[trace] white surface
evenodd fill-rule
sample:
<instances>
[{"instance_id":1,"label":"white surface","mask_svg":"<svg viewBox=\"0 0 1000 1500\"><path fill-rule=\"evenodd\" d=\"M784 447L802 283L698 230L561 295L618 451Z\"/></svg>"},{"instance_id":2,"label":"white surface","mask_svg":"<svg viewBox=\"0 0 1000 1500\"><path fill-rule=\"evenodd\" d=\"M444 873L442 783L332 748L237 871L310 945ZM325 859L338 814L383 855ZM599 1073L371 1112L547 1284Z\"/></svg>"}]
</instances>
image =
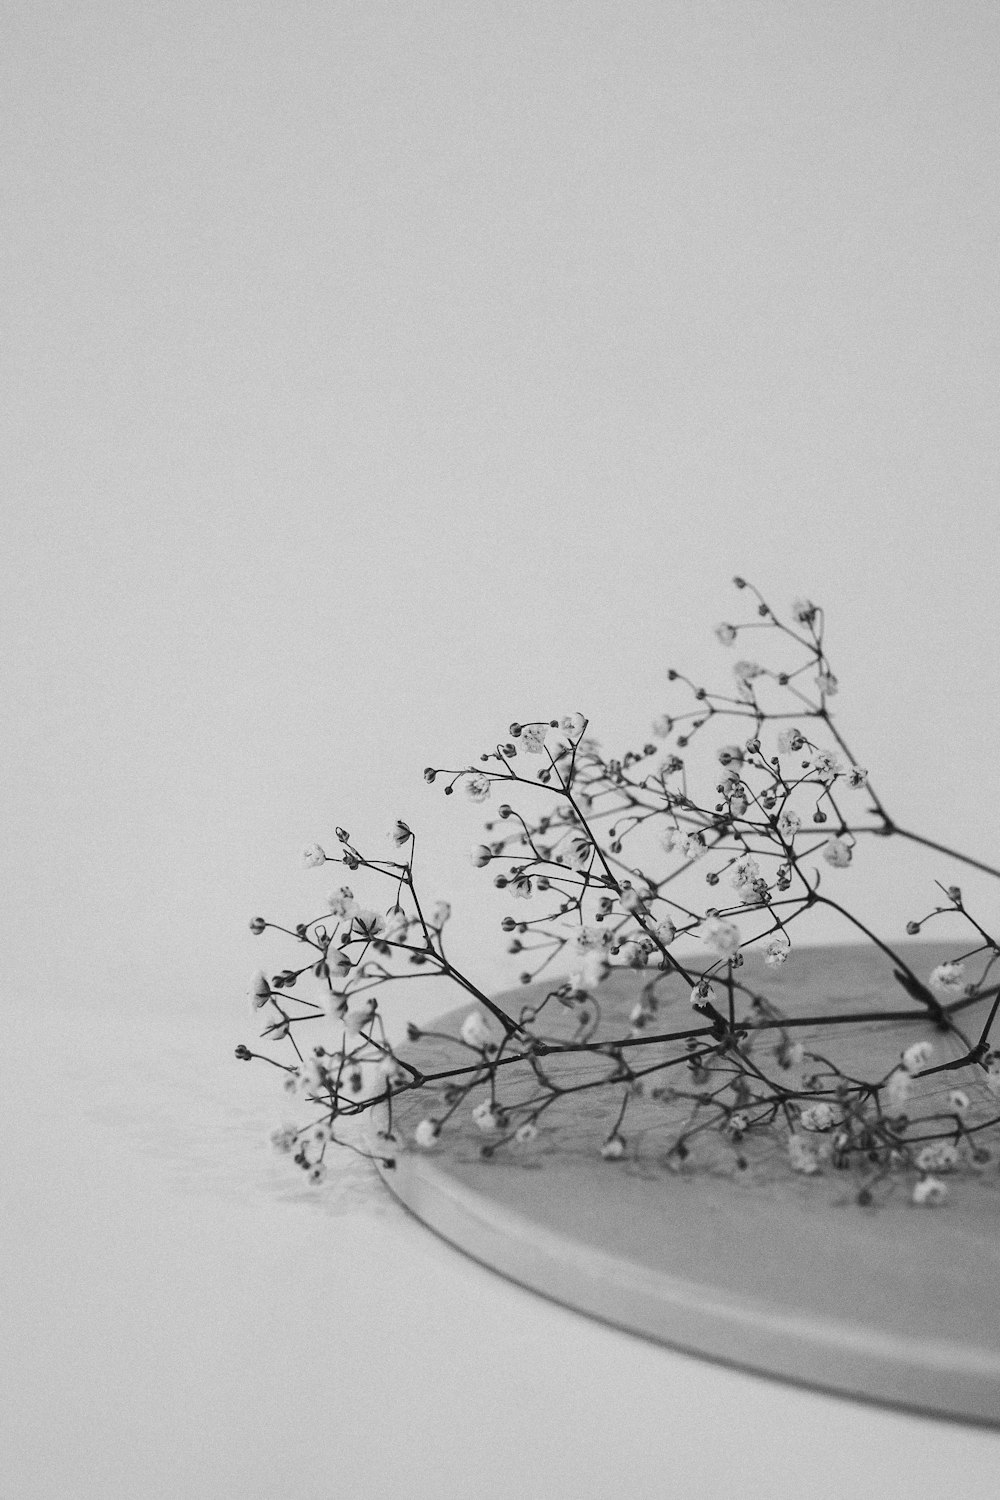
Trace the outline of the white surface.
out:
<instances>
[{"instance_id":1,"label":"white surface","mask_svg":"<svg viewBox=\"0 0 1000 1500\"><path fill-rule=\"evenodd\" d=\"M504 1500L594 1500L614 1494L765 1497L799 1494L823 1500L854 1492L935 1500L957 1487L967 1500L995 1496L1000 1436L877 1411L715 1368L605 1328L508 1284L439 1242L394 1204L374 1174L352 1156L320 1191L307 1191L286 1159L273 1157L263 1141L280 1104L229 1056L231 1015L83 1016L70 1004L41 1010L16 1003L5 1027L4 1140L8 1143L1 1249L3 1500L124 1500L184 1496L188 1500L288 1500L307 1494L463 1499L484 1492Z\"/></svg>"},{"instance_id":2,"label":"white surface","mask_svg":"<svg viewBox=\"0 0 1000 1500\"><path fill-rule=\"evenodd\" d=\"M373 3L287 4L20 0L5 7L0 168L5 205L2 588L4 745L1 784L5 1246L4 1456L35 1494L293 1494L307 1473L324 1491L448 1493L611 1494L634 1467L647 1493L716 1493L736 1482L822 1495L832 1476L880 1493L938 1493L946 1471L968 1495L996 1453L983 1437L862 1413L670 1358L527 1298L440 1248L366 1190L305 1200L260 1145L273 1114L230 1058L248 970L265 959L244 928L254 911L294 921L316 892L297 852L340 822L377 848L397 815L417 826L428 893L456 903L455 957L499 989L512 975L494 940L501 908L462 860L480 820L419 780L424 763L463 764L518 718L583 709L612 750L643 738L666 701L666 666L726 672L708 631L732 609L728 575L744 571L782 602L803 591L828 605L844 726L899 819L989 858L1000 840L993 776L1000 698L996 690L997 162L999 13L993 4ZM926 905L940 862L888 877L857 860L851 882L888 931Z\"/></svg>"}]
</instances>

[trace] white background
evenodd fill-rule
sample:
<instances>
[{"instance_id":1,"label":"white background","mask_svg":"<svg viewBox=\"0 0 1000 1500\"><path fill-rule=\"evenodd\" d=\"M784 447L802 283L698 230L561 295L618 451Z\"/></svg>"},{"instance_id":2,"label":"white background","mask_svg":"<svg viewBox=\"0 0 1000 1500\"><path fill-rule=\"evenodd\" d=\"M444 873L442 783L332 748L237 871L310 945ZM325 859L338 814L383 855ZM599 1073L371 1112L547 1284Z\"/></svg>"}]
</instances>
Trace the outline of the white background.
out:
<instances>
[{"instance_id":1,"label":"white background","mask_svg":"<svg viewBox=\"0 0 1000 1500\"><path fill-rule=\"evenodd\" d=\"M874 1412L711 1370L546 1307L449 1253L388 1205L355 1167L309 1200L265 1146L279 1103L230 1049L251 1037L243 992L251 968L288 961L249 937L249 916L308 917L317 887L298 851L340 823L378 852L396 815L418 827L429 894L456 902L455 953L485 985L511 982L495 923L503 908L464 859L481 820L421 781L424 764L465 765L517 719L584 710L609 750L641 742L667 703L666 667L726 674L710 627L737 611L728 578L744 572L781 606L802 592L827 606L841 725L899 821L989 859L997 844L996 563L998 16L990 4L180 4L8 4L3 66L4 311L3 796L7 1294L13 1293L3 1413L14 1497L338 1493L608 1495L626 1482L639 1494L842 1494L849 1485L908 1495L994 1494L995 1438ZM854 888L887 933L932 902L930 878L960 875L948 862L876 862L852 868Z\"/></svg>"}]
</instances>

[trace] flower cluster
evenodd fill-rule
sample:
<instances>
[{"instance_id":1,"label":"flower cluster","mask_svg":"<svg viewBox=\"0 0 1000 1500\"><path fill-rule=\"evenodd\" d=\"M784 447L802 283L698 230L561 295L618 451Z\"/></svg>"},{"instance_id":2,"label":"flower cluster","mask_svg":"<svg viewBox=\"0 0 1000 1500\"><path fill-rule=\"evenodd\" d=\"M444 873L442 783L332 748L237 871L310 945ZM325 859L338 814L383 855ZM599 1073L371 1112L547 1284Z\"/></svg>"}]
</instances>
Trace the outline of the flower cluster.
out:
<instances>
[{"instance_id":1,"label":"flower cluster","mask_svg":"<svg viewBox=\"0 0 1000 1500\"><path fill-rule=\"evenodd\" d=\"M482 1133L482 1154L532 1147L558 1109L582 1089L603 1091L610 1103L599 1156L617 1161L631 1152L624 1122L636 1100L667 1110L670 1164L684 1164L698 1139L713 1135L742 1170L758 1146L804 1177L843 1171L862 1205L904 1183L914 1205L936 1205L947 1199L947 1175L980 1169L991 1157L986 1141L1000 1124L1000 1055L990 1045L1000 986L990 982L1000 947L966 908L960 887L940 886L944 900L905 928L911 938L939 917L957 918L973 935L970 945L926 974L847 906L852 869L861 841L893 837L928 846L929 840L894 823L835 724L829 702L839 688L825 651L823 610L799 597L783 621L743 579L734 582L755 601L750 620L718 625L716 638L729 649L754 630L766 632L778 662L738 657L728 687L712 692L672 669L690 703L655 719L650 741L617 757L605 757L582 714L510 724L506 738L468 767L425 770L425 779L497 810L469 856L515 907L501 922L530 1003L500 1004L454 966L444 946L450 906L422 901L414 878L416 834L399 818L386 833L393 859L363 852L340 827L335 855L314 843L303 854L308 867L341 866L350 882L332 888L316 916L292 929L255 917L252 932L282 931L304 949L299 966L253 976L250 1006L266 1022L262 1038L291 1052L286 1061L240 1044L238 1058L262 1058L280 1069L286 1090L309 1106L310 1121L276 1131L273 1143L319 1182L330 1145L350 1145L343 1124L376 1109L382 1125L369 1153L390 1166L401 1149L434 1150L456 1116ZM863 1016L784 1009L746 982L745 954L759 953L766 971L793 963L799 924L821 908L835 913L885 960L889 996ZM378 1003L380 986L429 973L449 979L474 1006L452 1035L408 1027L406 1048L389 1041ZM901 1046L889 1066L861 1075L818 1049L815 1035L868 1024L934 1032ZM611 978L631 975L632 999L622 1017L601 1011ZM353 887L383 890L365 905ZM657 1020L671 1006L675 1013L666 1031ZM428 1101L414 1117L412 1099Z\"/></svg>"}]
</instances>

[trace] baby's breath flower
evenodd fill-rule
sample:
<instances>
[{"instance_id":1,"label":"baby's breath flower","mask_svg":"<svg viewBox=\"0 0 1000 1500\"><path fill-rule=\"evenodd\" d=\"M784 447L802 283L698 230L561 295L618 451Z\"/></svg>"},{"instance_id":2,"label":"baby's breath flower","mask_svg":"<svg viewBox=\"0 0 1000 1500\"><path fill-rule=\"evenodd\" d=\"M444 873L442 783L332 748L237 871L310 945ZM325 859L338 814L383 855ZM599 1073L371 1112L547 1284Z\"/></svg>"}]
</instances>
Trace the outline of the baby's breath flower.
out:
<instances>
[{"instance_id":1,"label":"baby's breath flower","mask_svg":"<svg viewBox=\"0 0 1000 1500\"><path fill-rule=\"evenodd\" d=\"M544 752L546 735L549 725L539 723L526 725L522 730L521 743L523 749L529 754L540 754Z\"/></svg>"},{"instance_id":2,"label":"baby's breath flower","mask_svg":"<svg viewBox=\"0 0 1000 1500\"><path fill-rule=\"evenodd\" d=\"M690 997L691 1005L697 1008L713 1004L715 1000L715 991L712 985L706 980L702 979L692 988Z\"/></svg>"},{"instance_id":3,"label":"baby's breath flower","mask_svg":"<svg viewBox=\"0 0 1000 1500\"><path fill-rule=\"evenodd\" d=\"M741 939L740 931L735 922L716 917L706 918L702 926L701 935L702 941L715 956L724 959L731 959L739 950Z\"/></svg>"},{"instance_id":4,"label":"baby's breath flower","mask_svg":"<svg viewBox=\"0 0 1000 1500\"><path fill-rule=\"evenodd\" d=\"M823 697L834 696L839 690L839 684L837 678L829 671L819 672L815 680L817 688Z\"/></svg>"},{"instance_id":5,"label":"baby's breath flower","mask_svg":"<svg viewBox=\"0 0 1000 1500\"><path fill-rule=\"evenodd\" d=\"M779 817L777 826L782 839L787 843L791 843L795 836L800 831L803 821L800 815L792 809L786 809Z\"/></svg>"},{"instance_id":6,"label":"baby's breath flower","mask_svg":"<svg viewBox=\"0 0 1000 1500\"><path fill-rule=\"evenodd\" d=\"M631 967L644 967L647 961L648 954L644 947L637 941L632 938L619 944L618 955L623 965Z\"/></svg>"},{"instance_id":7,"label":"baby's breath flower","mask_svg":"<svg viewBox=\"0 0 1000 1500\"><path fill-rule=\"evenodd\" d=\"M788 1144L788 1150L789 1160L793 1170L806 1175L814 1175L820 1171L820 1165L814 1146L802 1136L793 1132L789 1137Z\"/></svg>"},{"instance_id":8,"label":"baby's breath flower","mask_svg":"<svg viewBox=\"0 0 1000 1500\"><path fill-rule=\"evenodd\" d=\"M693 861L700 857L705 851L707 847L705 837L701 832L695 831L682 837L678 846L684 858Z\"/></svg>"},{"instance_id":9,"label":"baby's breath flower","mask_svg":"<svg viewBox=\"0 0 1000 1500\"><path fill-rule=\"evenodd\" d=\"M717 757L720 764L725 767L733 766L738 767L743 765L745 757L744 748L738 744L732 743L721 747L717 753Z\"/></svg>"},{"instance_id":10,"label":"baby's breath flower","mask_svg":"<svg viewBox=\"0 0 1000 1500\"><path fill-rule=\"evenodd\" d=\"M476 844L470 852L470 859L473 865L478 868L482 868L492 859L493 855L492 851L489 846L482 844Z\"/></svg>"},{"instance_id":11,"label":"baby's breath flower","mask_svg":"<svg viewBox=\"0 0 1000 1500\"><path fill-rule=\"evenodd\" d=\"M308 1179L312 1185L317 1185L322 1181L326 1174L327 1169L325 1163L321 1161L317 1161L312 1163L308 1170Z\"/></svg>"},{"instance_id":12,"label":"baby's breath flower","mask_svg":"<svg viewBox=\"0 0 1000 1500\"><path fill-rule=\"evenodd\" d=\"M479 1129L484 1132L494 1132L502 1130L506 1123L506 1119L502 1112L498 1109L488 1100L484 1100L473 1108L472 1113L473 1120Z\"/></svg>"},{"instance_id":13,"label":"baby's breath flower","mask_svg":"<svg viewBox=\"0 0 1000 1500\"><path fill-rule=\"evenodd\" d=\"M478 803L483 802L489 798L491 790L491 778L481 773L470 773L465 776L464 787L467 795L471 801Z\"/></svg>"},{"instance_id":14,"label":"baby's breath flower","mask_svg":"<svg viewBox=\"0 0 1000 1500\"><path fill-rule=\"evenodd\" d=\"M1000 1056L993 1054L986 1060L984 1070L984 1081L989 1092L995 1097L1000 1096Z\"/></svg>"},{"instance_id":15,"label":"baby's breath flower","mask_svg":"<svg viewBox=\"0 0 1000 1500\"><path fill-rule=\"evenodd\" d=\"M253 1009L260 1009L269 999L271 992L270 985L266 977L262 972L258 971L253 978L249 990Z\"/></svg>"},{"instance_id":16,"label":"baby's breath flower","mask_svg":"<svg viewBox=\"0 0 1000 1500\"><path fill-rule=\"evenodd\" d=\"M953 1143L946 1141L935 1141L927 1144L917 1153L916 1162L917 1169L925 1172L938 1171L948 1171L954 1168L958 1161L958 1150Z\"/></svg>"},{"instance_id":17,"label":"baby's breath flower","mask_svg":"<svg viewBox=\"0 0 1000 1500\"><path fill-rule=\"evenodd\" d=\"M326 862L327 857L325 851L317 842L306 847L303 853L303 862L308 867L316 867L321 865Z\"/></svg>"},{"instance_id":18,"label":"baby's breath flower","mask_svg":"<svg viewBox=\"0 0 1000 1500\"><path fill-rule=\"evenodd\" d=\"M536 1139L538 1135L538 1128L533 1122L527 1121L518 1127L515 1133L515 1140L520 1144L526 1144Z\"/></svg>"},{"instance_id":19,"label":"baby's breath flower","mask_svg":"<svg viewBox=\"0 0 1000 1500\"><path fill-rule=\"evenodd\" d=\"M327 1071L324 1059L315 1051L304 1059L301 1067L296 1071L298 1075L298 1092L308 1093L322 1088L327 1080Z\"/></svg>"},{"instance_id":20,"label":"baby's breath flower","mask_svg":"<svg viewBox=\"0 0 1000 1500\"><path fill-rule=\"evenodd\" d=\"M784 933L778 933L769 939L764 948L764 963L773 967L782 965L787 959L790 949L790 941Z\"/></svg>"},{"instance_id":21,"label":"baby's breath flower","mask_svg":"<svg viewBox=\"0 0 1000 1500\"><path fill-rule=\"evenodd\" d=\"M800 1123L803 1129L810 1131L826 1131L837 1122L838 1117L832 1106L825 1101L814 1105L803 1108L800 1115Z\"/></svg>"},{"instance_id":22,"label":"baby's breath flower","mask_svg":"<svg viewBox=\"0 0 1000 1500\"><path fill-rule=\"evenodd\" d=\"M560 725L562 731L571 741L577 741L582 736L587 724L585 716L580 713L575 713L562 718Z\"/></svg>"},{"instance_id":23,"label":"baby's breath flower","mask_svg":"<svg viewBox=\"0 0 1000 1500\"><path fill-rule=\"evenodd\" d=\"M433 1120L426 1118L419 1122L414 1131L414 1139L417 1145L425 1149L432 1149L438 1142L441 1127Z\"/></svg>"},{"instance_id":24,"label":"baby's breath flower","mask_svg":"<svg viewBox=\"0 0 1000 1500\"><path fill-rule=\"evenodd\" d=\"M915 1183L912 1193L912 1200L915 1204L923 1206L936 1206L942 1204L948 1196L948 1188L946 1183L939 1179L932 1176L928 1176Z\"/></svg>"},{"instance_id":25,"label":"baby's breath flower","mask_svg":"<svg viewBox=\"0 0 1000 1500\"><path fill-rule=\"evenodd\" d=\"M845 868L850 865L853 856L851 846L844 840L838 837L832 837L827 842L822 851L823 858L834 868Z\"/></svg>"},{"instance_id":26,"label":"baby's breath flower","mask_svg":"<svg viewBox=\"0 0 1000 1500\"><path fill-rule=\"evenodd\" d=\"M451 905L446 901L438 901L434 906L431 912L430 919L430 925L435 928L440 928L444 926L450 918L452 913Z\"/></svg>"},{"instance_id":27,"label":"baby's breath flower","mask_svg":"<svg viewBox=\"0 0 1000 1500\"><path fill-rule=\"evenodd\" d=\"M592 842L583 834L573 834L568 841L566 848L566 858L571 867L580 871L586 870L589 865L594 849Z\"/></svg>"},{"instance_id":28,"label":"baby's breath flower","mask_svg":"<svg viewBox=\"0 0 1000 1500\"><path fill-rule=\"evenodd\" d=\"M768 900L768 883L762 875L752 882L738 887L738 893L742 906L759 906L762 901Z\"/></svg>"},{"instance_id":29,"label":"baby's breath flower","mask_svg":"<svg viewBox=\"0 0 1000 1500\"><path fill-rule=\"evenodd\" d=\"M343 886L326 897L330 914L342 919L348 919L353 917L359 909L358 904L355 900L351 889L347 886Z\"/></svg>"},{"instance_id":30,"label":"baby's breath flower","mask_svg":"<svg viewBox=\"0 0 1000 1500\"><path fill-rule=\"evenodd\" d=\"M904 1050L901 1060L903 1068L912 1076L918 1073L930 1062L934 1050L932 1042L923 1040L914 1043Z\"/></svg>"},{"instance_id":31,"label":"baby's breath flower","mask_svg":"<svg viewBox=\"0 0 1000 1500\"><path fill-rule=\"evenodd\" d=\"M385 1086L394 1089L406 1082L408 1075L397 1059L391 1055L386 1055L379 1060L375 1072Z\"/></svg>"},{"instance_id":32,"label":"baby's breath flower","mask_svg":"<svg viewBox=\"0 0 1000 1500\"><path fill-rule=\"evenodd\" d=\"M522 872L509 878L507 889L514 898L527 899L531 897L533 889L531 879Z\"/></svg>"},{"instance_id":33,"label":"baby's breath flower","mask_svg":"<svg viewBox=\"0 0 1000 1500\"><path fill-rule=\"evenodd\" d=\"M732 887L739 892L749 889L754 892L761 879L761 869L757 860L751 854L744 854L737 859L732 868L729 882Z\"/></svg>"},{"instance_id":34,"label":"baby's breath flower","mask_svg":"<svg viewBox=\"0 0 1000 1500\"><path fill-rule=\"evenodd\" d=\"M868 769L854 764L847 772L845 779L848 786L853 789L860 789L867 786L868 778Z\"/></svg>"},{"instance_id":35,"label":"baby's breath flower","mask_svg":"<svg viewBox=\"0 0 1000 1500\"><path fill-rule=\"evenodd\" d=\"M361 908L356 911L353 918L353 928L361 938L369 940L379 937L385 932L386 924L384 917L372 908Z\"/></svg>"},{"instance_id":36,"label":"baby's breath flower","mask_svg":"<svg viewBox=\"0 0 1000 1500\"><path fill-rule=\"evenodd\" d=\"M734 676L739 684L747 686L756 678L764 674L765 669L758 662L741 659L734 663L732 670Z\"/></svg>"},{"instance_id":37,"label":"baby's breath flower","mask_svg":"<svg viewBox=\"0 0 1000 1500\"><path fill-rule=\"evenodd\" d=\"M716 637L722 645L728 647L733 645L737 638L737 631L734 626L726 622L722 622L716 626L714 632Z\"/></svg>"},{"instance_id":38,"label":"baby's breath flower","mask_svg":"<svg viewBox=\"0 0 1000 1500\"><path fill-rule=\"evenodd\" d=\"M652 731L655 737L660 738L666 738L671 732L673 725L672 719L667 715L664 714L657 717L653 722L652 727Z\"/></svg>"},{"instance_id":39,"label":"baby's breath flower","mask_svg":"<svg viewBox=\"0 0 1000 1500\"><path fill-rule=\"evenodd\" d=\"M949 1092L948 1099L949 1107L954 1111L959 1114L965 1113L970 1107L970 1100L968 1094L963 1090L959 1089L955 1089Z\"/></svg>"},{"instance_id":40,"label":"baby's breath flower","mask_svg":"<svg viewBox=\"0 0 1000 1500\"><path fill-rule=\"evenodd\" d=\"M596 988L605 981L610 972L610 966L602 950L592 949L585 953L581 964L569 975L571 985L576 989L587 990Z\"/></svg>"},{"instance_id":41,"label":"baby's breath flower","mask_svg":"<svg viewBox=\"0 0 1000 1500\"><path fill-rule=\"evenodd\" d=\"M843 772L843 762L837 754L828 750L818 750L812 757L810 763L810 769L822 780L829 783Z\"/></svg>"},{"instance_id":42,"label":"baby's breath flower","mask_svg":"<svg viewBox=\"0 0 1000 1500\"><path fill-rule=\"evenodd\" d=\"M894 1070L887 1081L885 1092L885 1103L890 1114L897 1115L903 1112L911 1094L912 1088L910 1071L905 1067L900 1067Z\"/></svg>"},{"instance_id":43,"label":"baby's breath flower","mask_svg":"<svg viewBox=\"0 0 1000 1500\"><path fill-rule=\"evenodd\" d=\"M963 965L959 962L944 962L936 967L931 973L929 979L930 986L939 992L945 994L955 994L960 993L964 990L963 973Z\"/></svg>"},{"instance_id":44,"label":"baby's breath flower","mask_svg":"<svg viewBox=\"0 0 1000 1500\"><path fill-rule=\"evenodd\" d=\"M582 925L574 930L571 942L581 953L590 949L603 947L606 935L597 927L586 925Z\"/></svg>"},{"instance_id":45,"label":"baby's breath flower","mask_svg":"<svg viewBox=\"0 0 1000 1500\"><path fill-rule=\"evenodd\" d=\"M676 929L673 922L669 918L665 918L658 922L653 930L656 937L664 946L668 946L676 939Z\"/></svg>"},{"instance_id":46,"label":"baby's breath flower","mask_svg":"<svg viewBox=\"0 0 1000 1500\"><path fill-rule=\"evenodd\" d=\"M782 1042L775 1051L780 1065L786 1071L800 1069L804 1061L805 1049L801 1042L790 1043Z\"/></svg>"},{"instance_id":47,"label":"baby's breath flower","mask_svg":"<svg viewBox=\"0 0 1000 1500\"><path fill-rule=\"evenodd\" d=\"M780 754L788 754L797 752L802 749L805 742L801 731L794 727L779 732L777 739L778 750Z\"/></svg>"},{"instance_id":48,"label":"baby's breath flower","mask_svg":"<svg viewBox=\"0 0 1000 1500\"><path fill-rule=\"evenodd\" d=\"M797 597L792 604L792 612L794 620L800 624L811 624L817 615L817 608L809 599L802 597Z\"/></svg>"},{"instance_id":49,"label":"baby's breath flower","mask_svg":"<svg viewBox=\"0 0 1000 1500\"><path fill-rule=\"evenodd\" d=\"M482 1051L491 1044L492 1040L490 1031L480 1012L473 1010L465 1017L461 1025L460 1032L462 1039L466 1044Z\"/></svg>"},{"instance_id":50,"label":"baby's breath flower","mask_svg":"<svg viewBox=\"0 0 1000 1500\"><path fill-rule=\"evenodd\" d=\"M749 806L749 801L745 791L737 786L729 798L730 813L736 818L744 818Z\"/></svg>"},{"instance_id":51,"label":"baby's breath flower","mask_svg":"<svg viewBox=\"0 0 1000 1500\"><path fill-rule=\"evenodd\" d=\"M399 943L405 938L409 925L409 920L402 908L395 906L387 915L384 928L381 937L383 941L391 943Z\"/></svg>"},{"instance_id":52,"label":"baby's breath flower","mask_svg":"<svg viewBox=\"0 0 1000 1500\"><path fill-rule=\"evenodd\" d=\"M345 981L355 967L348 954L340 949L330 961L332 977L341 982Z\"/></svg>"},{"instance_id":53,"label":"baby's breath flower","mask_svg":"<svg viewBox=\"0 0 1000 1500\"><path fill-rule=\"evenodd\" d=\"M292 1125L286 1125L273 1131L270 1136L270 1140L273 1147L282 1154L289 1154L296 1144L298 1133L297 1128Z\"/></svg>"},{"instance_id":54,"label":"baby's breath flower","mask_svg":"<svg viewBox=\"0 0 1000 1500\"><path fill-rule=\"evenodd\" d=\"M620 1135L615 1133L604 1142L601 1148L602 1157L609 1160L620 1159L624 1154L626 1146L625 1139Z\"/></svg>"},{"instance_id":55,"label":"baby's breath flower","mask_svg":"<svg viewBox=\"0 0 1000 1500\"><path fill-rule=\"evenodd\" d=\"M629 1020L633 1027L642 1030L655 1013L655 1009L650 1006L645 997L640 997L629 1013Z\"/></svg>"},{"instance_id":56,"label":"baby's breath flower","mask_svg":"<svg viewBox=\"0 0 1000 1500\"><path fill-rule=\"evenodd\" d=\"M396 847L403 847L413 836L410 828L403 820L397 819L392 828L387 836Z\"/></svg>"}]
</instances>

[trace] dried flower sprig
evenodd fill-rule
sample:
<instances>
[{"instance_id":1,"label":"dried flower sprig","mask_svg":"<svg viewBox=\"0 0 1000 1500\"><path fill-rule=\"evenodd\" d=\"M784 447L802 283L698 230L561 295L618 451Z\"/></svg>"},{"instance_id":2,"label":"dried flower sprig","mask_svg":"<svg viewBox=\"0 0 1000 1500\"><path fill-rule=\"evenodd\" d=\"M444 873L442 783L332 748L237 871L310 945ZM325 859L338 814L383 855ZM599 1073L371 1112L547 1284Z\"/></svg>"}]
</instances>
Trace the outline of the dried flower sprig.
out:
<instances>
[{"instance_id":1,"label":"dried flower sprig","mask_svg":"<svg viewBox=\"0 0 1000 1500\"><path fill-rule=\"evenodd\" d=\"M905 1180L914 1204L937 1205L948 1195L941 1173L990 1160L987 1141L1000 1125L1000 1054L991 1045L1000 987L993 981L1000 945L967 908L958 886L939 886L945 900L905 928L910 937L947 914L974 933L973 945L924 975L844 902L839 889L863 839L896 837L936 851L1000 879L1000 871L896 824L840 733L829 706L839 687L825 651L823 610L801 597L782 620L752 585L734 579L755 601L752 619L718 625L715 636L728 649L753 630L766 631L777 661L735 660L729 689L712 692L672 669L667 676L689 693L689 705L657 718L650 741L618 758L605 758L582 714L509 725L508 738L460 769L427 768L424 778L481 805L503 797L470 857L522 910L501 920L526 986L564 967L543 998L511 1010L487 994L453 964L444 946L449 904L424 905L415 883L416 836L400 819L387 835L398 860L367 855L338 827L336 856L315 843L303 853L306 866L342 865L355 878L388 886L389 903L365 906L346 883L329 893L318 915L290 929L255 917L252 932L282 931L303 946L305 963L251 981L251 1006L267 1017L263 1040L290 1049L289 1062L240 1044L238 1058L264 1060L282 1071L285 1088L314 1109L310 1123L277 1130L273 1139L315 1181L322 1179L328 1146L342 1144L390 1164L407 1145L431 1151L454 1116L466 1110L485 1136L484 1155L536 1141L554 1107L583 1090L603 1090L610 1097L604 1158L628 1155L623 1125L631 1101L640 1097L669 1106L672 1135L667 1157L674 1165L689 1157L692 1141L713 1131L743 1168L751 1141L781 1139L788 1170L813 1177L828 1167L854 1171L861 1204ZM793 954L793 931L808 911L831 910L878 951L912 1006L825 1015L783 1009L748 985L740 972L749 949L776 970ZM952 1055L939 1062L929 1041L913 1041L889 1070L865 1078L795 1038L796 1030L887 1023L929 1024ZM454 1036L409 1026L406 1052L389 1041L377 994L391 980L443 976L474 1004ZM625 1031L608 1030L601 1013L602 986L619 969L636 971L638 994ZM340 1126L377 1106L387 1110L387 1127L371 1153L344 1137ZM407 1142L394 1126L393 1104L421 1090L431 1104ZM421 1038L454 1046L454 1066L418 1065ZM700 768L687 761L712 728L726 728L728 738ZM656 1024L661 1008L683 997L691 1004L683 1023L662 1031ZM977 1006L987 1013L969 1034L962 1025ZM701 943L693 959L680 939ZM551 1024L552 1004L569 1029Z\"/></svg>"}]
</instances>

